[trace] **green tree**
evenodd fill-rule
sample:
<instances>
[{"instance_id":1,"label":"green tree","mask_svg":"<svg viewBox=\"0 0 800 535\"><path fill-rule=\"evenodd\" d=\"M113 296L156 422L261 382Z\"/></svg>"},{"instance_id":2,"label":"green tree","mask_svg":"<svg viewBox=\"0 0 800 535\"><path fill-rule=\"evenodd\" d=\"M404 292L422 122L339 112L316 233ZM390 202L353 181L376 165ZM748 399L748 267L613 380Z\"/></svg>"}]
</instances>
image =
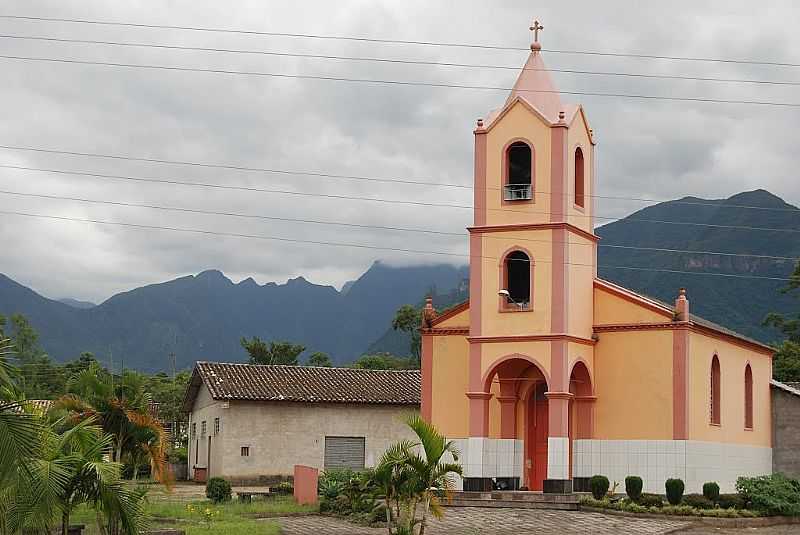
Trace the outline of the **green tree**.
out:
<instances>
[{"instance_id":1,"label":"green tree","mask_svg":"<svg viewBox=\"0 0 800 535\"><path fill-rule=\"evenodd\" d=\"M271 341L267 344L258 337L253 337L252 339L242 338L240 342L249 355L251 364L280 365L299 365L299 355L304 352L306 348L300 344L296 344L286 341Z\"/></svg>"},{"instance_id":2,"label":"green tree","mask_svg":"<svg viewBox=\"0 0 800 535\"><path fill-rule=\"evenodd\" d=\"M776 352L773 359L773 376L780 381L800 381L800 312L795 316L788 317L775 313L768 314L763 324L776 328L786 337L776 348ZM791 276L788 285L780 291L783 293L791 293L800 289L800 262Z\"/></svg>"},{"instance_id":3,"label":"green tree","mask_svg":"<svg viewBox=\"0 0 800 535\"><path fill-rule=\"evenodd\" d=\"M48 421L41 415L32 412L27 404L19 399L23 395L12 379L20 374L8 361L14 350L13 341L0 339L0 434L3 438L0 442L0 533L7 535L22 533L51 533L55 524L68 525L71 512L75 505L82 502L88 503L98 511L98 518L105 518L101 531L106 535L133 535L141 531L143 518L142 500L143 494L127 490L118 478L119 465L107 461L104 454L113 439L106 435L89 420L68 426L68 420Z\"/></svg>"},{"instance_id":4,"label":"green tree","mask_svg":"<svg viewBox=\"0 0 800 535\"><path fill-rule=\"evenodd\" d=\"M307 365L311 366L324 367L332 367L333 363L330 358L326 353L322 352L313 352L309 357L307 361Z\"/></svg>"},{"instance_id":5,"label":"green tree","mask_svg":"<svg viewBox=\"0 0 800 535\"><path fill-rule=\"evenodd\" d=\"M418 416L413 416L406 422L416 435L417 441L402 441L387 450L375 470L374 481L386 497L387 505L387 525L390 535L409 534L424 535L429 514L440 519L444 513L440 501L440 491L449 492L454 488L455 478L462 475L462 467L458 462L459 454L452 441L447 441L432 424L426 422Z\"/></svg>"},{"instance_id":6,"label":"green tree","mask_svg":"<svg viewBox=\"0 0 800 535\"><path fill-rule=\"evenodd\" d=\"M104 373L94 364L68 380L67 388L70 393L59 399L54 407L72 412L79 420L90 418L97 421L105 433L113 435L112 461L123 463L127 459L135 462L141 450L147 451L157 479L169 483L169 475L166 471L166 454L167 440L162 424L152 412L152 398L145 388L146 378L140 374L130 371L124 372L119 380L115 381L113 376Z\"/></svg>"},{"instance_id":7,"label":"green tree","mask_svg":"<svg viewBox=\"0 0 800 535\"><path fill-rule=\"evenodd\" d=\"M57 462L66 469L68 477L66 483L57 494L61 516L61 533L67 533L71 515L75 508L82 503L89 503L96 509L107 514L107 524L117 525L123 533L139 533L144 525L145 518L142 501L136 492L125 488L121 480L121 464L105 460L113 445L113 437L103 433L101 428L95 425L93 418L88 418L58 434L53 427L47 427L44 442L43 456L45 460ZM55 427L63 423L63 420L55 423Z\"/></svg>"},{"instance_id":8,"label":"green tree","mask_svg":"<svg viewBox=\"0 0 800 535\"><path fill-rule=\"evenodd\" d=\"M363 355L353 363L353 367L360 369L383 370L392 370L413 369L417 367L417 363L409 358L398 357L384 352L383 354Z\"/></svg>"},{"instance_id":9,"label":"green tree","mask_svg":"<svg viewBox=\"0 0 800 535\"><path fill-rule=\"evenodd\" d=\"M392 322L392 328L396 331L400 331L408 333L411 337L410 348L410 355L418 362L420 361L421 349L421 338L420 331L422 310L409 305L403 305L398 309Z\"/></svg>"}]
</instances>

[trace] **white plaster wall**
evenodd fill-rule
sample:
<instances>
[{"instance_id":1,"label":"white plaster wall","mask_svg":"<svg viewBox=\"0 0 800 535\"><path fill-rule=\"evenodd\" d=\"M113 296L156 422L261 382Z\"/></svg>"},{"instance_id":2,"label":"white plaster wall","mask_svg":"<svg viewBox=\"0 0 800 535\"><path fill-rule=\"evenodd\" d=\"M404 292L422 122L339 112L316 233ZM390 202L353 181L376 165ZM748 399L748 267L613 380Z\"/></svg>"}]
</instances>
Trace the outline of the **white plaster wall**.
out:
<instances>
[{"instance_id":1,"label":"white plaster wall","mask_svg":"<svg viewBox=\"0 0 800 535\"><path fill-rule=\"evenodd\" d=\"M188 456L189 478L193 478L195 465L199 467L207 467L208 461L208 436L212 435L211 446L211 470L207 477L220 476L224 471L222 451L222 445L219 440L222 433L218 436L213 436L214 430L214 418L220 417L222 427L223 402L213 400L205 384L201 385L194 403L193 410L189 415L191 433L191 424L196 424L196 436L190 436L188 447ZM205 435L202 434L202 421L206 421L207 430Z\"/></svg>"},{"instance_id":2,"label":"white plaster wall","mask_svg":"<svg viewBox=\"0 0 800 535\"><path fill-rule=\"evenodd\" d=\"M681 478L685 484L685 493L700 493L704 482L715 481L720 485L721 492L734 492L737 477L769 474L772 470L772 448L711 442L660 440L575 440L573 444L573 477L589 477L598 474L608 477L612 485L615 480L619 483L618 492L624 492L624 478L630 475L642 476L645 492L665 494L664 482L669 478Z\"/></svg>"},{"instance_id":3,"label":"white plaster wall","mask_svg":"<svg viewBox=\"0 0 800 535\"><path fill-rule=\"evenodd\" d=\"M291 475L295 464L301 464L323 469L325 436L365 437L366 465L373 466L388 447L401 439L413 440L415 436L405 423L408 416L418 412L417 407L355 404L326 404L283 402L238 402L230 401L227 408L217 407L221 420L221 432L216 443L220 445L222 473L216 473L212 458L212 474L232 478L257 479L261 476ZM241 446L250 446L250 457L241 457ZM198 420L198 435L200 435L199 410L192 420ZM213 427L213 416L209 421L209 433Z\"/></svg>"}]
</instances>

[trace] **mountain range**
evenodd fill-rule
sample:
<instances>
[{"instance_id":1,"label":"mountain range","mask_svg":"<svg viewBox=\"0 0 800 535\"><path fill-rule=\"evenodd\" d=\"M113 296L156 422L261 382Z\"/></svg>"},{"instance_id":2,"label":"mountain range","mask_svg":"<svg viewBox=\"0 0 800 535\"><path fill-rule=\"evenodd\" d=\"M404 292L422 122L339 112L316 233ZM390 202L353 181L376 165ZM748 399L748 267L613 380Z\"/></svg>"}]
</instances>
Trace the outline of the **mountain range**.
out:
<instances>
[{"instance_id":1,"label":"mountain range","mask_svg":"<svg viewBox=\"0 0 800 535\"><path fill-rule=\"evenodd\" d=\"M178 369L189 367L196 360L243 361L246 356L239 344L240 337L258 336L264 339L284 339L304 344L309 351L326 351L338 365L349 362L366 352L408 353L408 336L391 330L390 323L396 309L403 304L421 304L426 293L432 293L438 309L468 298L467 268L447 265L396 267L376 261L361 277L345 284L341 291L297 277L282 284L257 284L251 277L236 284L216 269L120 293L97 305L78 300L50 300L0 274L0 314L23 313L40 333L41 346L57 361L69 360L86 350L143 371L161 371L170 367L169 353L175 353ZM779 292L800 253L800 210L762 189L715 201L690 197L656 204L595 230L601 238L598 254L601 277L670 303L680 287L686 287L694 313L764 342L773 342L778 335L760 324L770 311L785 312L797 309L798 300Z\"/></svg>"}]
</instances>

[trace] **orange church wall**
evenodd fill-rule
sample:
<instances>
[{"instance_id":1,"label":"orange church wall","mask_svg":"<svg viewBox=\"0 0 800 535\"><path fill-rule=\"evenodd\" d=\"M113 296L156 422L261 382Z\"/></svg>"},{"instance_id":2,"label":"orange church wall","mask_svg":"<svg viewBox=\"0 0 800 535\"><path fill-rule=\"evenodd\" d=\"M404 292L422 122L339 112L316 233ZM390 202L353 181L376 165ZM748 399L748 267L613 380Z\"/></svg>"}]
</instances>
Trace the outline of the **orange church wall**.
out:
<instances>
[{"instance_id":1,"label":"orange church wall","mask_svg":"<svg viewBox=\"0 0 800 535\"><path fill-rule=\"evenodd\" d=\"M593 204L592 204L594 192L592 188L594 164L593 159L594 153L587 128L581 113L575 115L568 131L567 140L568 159L567 176L567 190L569 197L567 204L568 208L567 222L586 231L593 232L591 216ZM575 162L574 153L579 146L584 154L584 188L585 204L583 208L575 206Z\"/></svg>"},{"instance_id":2,"label":"orange church wall","mask_svg":"<svg viewBox=\"0 0 800 535\"><path fill-rule=\"evenodd\" d=\"M673 439L672 418L672 396L673 332L668 330L656 331L631 331L602 333L598 343L594 346L595 364L594 371L595 391L597 395L594 418L594 438L620 440L669 440Z\"/></svg>"},{"instance_id":3,"label":"orange church wall","mask_svg":"<svg viewBox=\"0 0 800 535\"><path fill-rule=\"evenodd\" d=\"M436 328L469 327L469 310L467 307L466 309L448 318L443 321L436 323Z\"/></svg>"},{"instance_id":4,"label":"orange church wall","mask_svg":"<svg viewBox=\"0 0 800 535\"><path fill-rule=\"evenodd\" d=\"M689 378L689 439L694 440L754 445L771 447L771 400L770 396L771 360L768 356L757 353L743 347L698 333L690 333ZM721 417L719 426L710 424L710 378L711 362L715 353L719 359L721 384L720 401ZM753 376L753 430L744 430L745 413L744 380L745 366L749 361Z\"/></svg>"},{"instance_id":5,"label":"orange church wall","mask_svg":"<svg viewBox=\"0 0 800 535\"><path fill-rule=\"evenodd\" d=\"M569 260L572 265L568 266L569 286L569 305L568 309L569 323L569 334L585 338L591 338L594 319L593 309L594 293L593 281L594 277L594 252L593 243L585 238L568 232L570 242L569 251Z\"/></svg>"},{"instance_id":6,"label":"orange church wall","mask_svg":"<svg viewBox=\"0 0 800 535\"><path fill-rule=\"evenodd\" d=\"M445 436L453 438L461 438L469 436L469 424L468 401L465 394L468 389L468 361L469 345L465 336L433 336L432 381L431 420Z\"/></svg>"},{"instance_id":7,"label":"orange church wall","mask_svg":"<svg viewBox=\"0 0 800 535\"><path fill-rule=\"evenodd\" d=\"M643 323L661 323L672 320L670 314L662 314L630 302L605 290L597 288L594 294L594 324L599 325Z\"/></svg>"},{"instance_id":8,"label":"orange church wall","mask_svg":"<svg viewBox=\"0 0 800 535\"><path fill-rule=\"evenodd\" d=\"M481 236L483 277L481 290L482 316L482 332L503 335L523 333L544 333L550 331L550 316L552 277L552 266L550 262L552 255L552 230L535 230L489 233ZM502 269L501 260L510 249L524 249L532 259L533 281L531 289L533 302L530 310L526 311L501 312L498 292L501 288L502 280Z\"/></svg>"},{"instance_id":9,"label":"orange church wall","mask_svg":"<svg viewBox=\"0 0 800 535\"><path fill-rule=\"evenodd\" d=\"M487 186L486 199L486 224L491 225L513 224L521 222L530 223L541 223L549 221L550 204L550 173L551 129L540 120L538 116L523 104L518 102L508 110L503 118L495 122L487 133L486 154L487 173L486 182ZM503 172L505 149L510 142L518 140L528 142L533 148L533 175L534 197L533 202L518 202L503 204L502 198Z\"/></svg>"}]
</instances>

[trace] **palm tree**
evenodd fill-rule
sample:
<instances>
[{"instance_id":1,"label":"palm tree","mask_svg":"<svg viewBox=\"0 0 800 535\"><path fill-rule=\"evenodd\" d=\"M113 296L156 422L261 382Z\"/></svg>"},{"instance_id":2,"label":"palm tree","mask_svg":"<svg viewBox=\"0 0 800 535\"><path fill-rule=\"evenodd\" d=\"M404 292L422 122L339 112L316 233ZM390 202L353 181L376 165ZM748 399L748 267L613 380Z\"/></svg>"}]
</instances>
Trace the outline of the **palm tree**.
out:
<instances>
[{"instance_id":1,"label":"palm tree","mask_svg":"<svg viewBox=\"0 0 800 535\"><path fill-rule=\"evenodd\" d=\"M417 452L411 452L405 462L413 472L412 478L415 483L417 496L423 507L420 523L419 535L424 535L429 511L435 518L442 518L444 514L439 501L438 491L451 492L455 486L455 480L453 475L462 476L462 467L457 462L460 454L452 441L448 441L437 431L435 427L418 416L414 416L406 422L416 434L424 456ZM452 463L445 458L448 454L452 457Z\"/></svg>"},{"instance_id":2,"label":"palm tree","mask_svg":"<svg viewBox=\"0 0 800 535\"><path fill-rule=\"evenodd\" d=\"M44 438L44 460L58 462L67 469L68 479L64 486L57 494L61 516L61 534L67 534L71 514L75 507L82 503L89 503L98 511L106 513L106 523L123 526L122 532L130 534L140 533L144 520L144 516L140 501L129 499L129 491L121 484L121 464L106 460L113 443L113 437L104 433L99 426L94 425L94 419L90 418L79 422L61 432L55 430L65 425L66 421L62 419L46 430Z\"/></svg>"},{"instance_id":3,"label":"palm tree","mask_svg":"<svg viewBox=\"0 0 800 535\"><path fill-rule=\"evenodd\" d=\"M24 398L13 380L16 370L9 362L14 353L12 341L0 338L0 438L0 514L0 533L5 534L15 533L25 528L35 531L46 531L57 509L56 494L66 482L66 471L58 462L49 462L40 458L41 438L44 427L40 419L25 410Z\"/></svg>"},{"instance_id":4,"label":"palm tree","mask_svg":"<svg viewBox=\"0 0 800 535\"><path fill-rule=\"evenodd\" d=\"M449 492L453 490L455 481L453 477L462 475L462 467L458 463L459 453L452 441L448 441L437 431L435 427L418 416L407 419L407 423L417 436L418 442L404 441L397 443L385 452L375 472L375 482L386 497L387 517L387 524L390 535L413 535L419 525L418 535L424 535L429 511L435 518L442 518L443 512L438 495L440 491ZM420 505L422 509L422 518L417 518ZM452 463L447 459L448 455L452 458Z\"/></svg>"},{"instance_id":5,"label":"palm tree","mask_svg":"<svg viewBox=\"0 0 800 535\"><path fill-rule=\"evenodd\" d=\"M150 458L154 474L159 481L169 483L171 479L166 467L166 455L167 437L162 424L151 412L152 402L151 397L145 390L144 378L135 372L125 372L119 382L115 384L112 376L100 369L95 362L68 380L67 388L70 393L62 397L55 406L70 411L79 419L94 418L104 431L113 436L112 460L120 463L127 460L136 462L144 453Z\"/></svg>"}]
</instances>

